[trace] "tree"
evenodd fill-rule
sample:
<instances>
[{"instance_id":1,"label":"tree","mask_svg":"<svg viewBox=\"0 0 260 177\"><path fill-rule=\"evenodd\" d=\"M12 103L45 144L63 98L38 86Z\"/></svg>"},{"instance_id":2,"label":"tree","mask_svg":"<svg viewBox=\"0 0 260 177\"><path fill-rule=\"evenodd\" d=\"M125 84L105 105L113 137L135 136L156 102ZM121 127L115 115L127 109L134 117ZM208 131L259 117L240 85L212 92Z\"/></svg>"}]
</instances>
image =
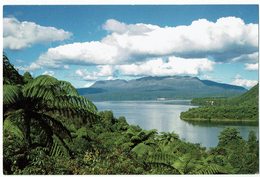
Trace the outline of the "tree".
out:
<instances>
[{"instance_id":1,"label":"tree","mask_svg":"<svg viewBox=\"0 0 260 177\"><path fill-rule=\"evenodd\" d=\"M33 78L29 72L25 72L23 76L23 82L26 83L30 82Z\"/></svg>"},{"instance_id":2,"label":"tree","mask_svg":"<svg viewBox=\"0 0 260 177\"><path fill-rule=\"evenodd\" d=\"M235 146L241 139L242 141L242 137L239 134L238 130L234 128L232 128L228 127L230 128L226 128L220 133L219 137L219 141L218 146L220 146L233 145Z\"/></svg>"},{"instance_id":3,"label":"tree","mask_svg":"<svg viewBox=\"0 0 260 177\"><path fill-rule=\"evenodd\" d=\"M31 148L35 146L45 146L49 144L53 144L53 134L57 137L65 147L69 150L63 138L70 138L70 133L66 127L61 121L61 119L69 119L73 118L80 119L84 123L91 123L98 117L96 113L97 111L96 107L90 101L83 97L79 96L75 88L68 82L58 80L53 77L44 75L33 79L23 86L19 85L9 85L5 84L3 87L4 93L3 99L4 107L4 121L11 118L16 117L17 121L21 122L25 133L25 138L28 148ZM32 124L39 126L38 133L41 129L47 140L46 142L32 142L31 129Z\"/></svg>"},{"instance_id":4,"label":"tree","mask_svg":"<svg viewBox=\"0 0 260 177\"><path fill-rule=\"evenodd\" d=\"M8 58L5 53L4 55L3 53L3 78L4 84L23 84L23 79L21 75L19 75L19 74L16 70L12 64L11 65Z\"/></svg>"}]
</instances>

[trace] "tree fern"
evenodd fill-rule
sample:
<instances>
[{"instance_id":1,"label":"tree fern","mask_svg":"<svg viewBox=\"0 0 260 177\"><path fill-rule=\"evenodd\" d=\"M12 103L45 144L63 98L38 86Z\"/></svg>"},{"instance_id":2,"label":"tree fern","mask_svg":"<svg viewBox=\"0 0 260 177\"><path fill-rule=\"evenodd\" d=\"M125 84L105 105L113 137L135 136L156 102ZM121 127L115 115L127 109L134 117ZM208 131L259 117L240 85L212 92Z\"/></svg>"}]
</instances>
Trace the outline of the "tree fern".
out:
<instances>
[{"instance_id":1,"label":"tree fern","mask_svg":"<svg viewBox=\"0 0 260 177\"><path fill-rule=\"evenodd\" d=\"M44 75L46 76L39 76L36 78L28 81L24 86L20 87L21 86L4 85L4 106L7 113L19 108L24 111L25 139L30 147L31 141L30 132L31 120L34 120L40 122L40 128L45 131L48 141L51 142L53 141L53 135L56 135L63 146L69 151L70 151L63 138L71 138L70 132L61 122L60 116L64 118L62 120L68 119L75 118L81 119L81 122L88 124L90 124L95 121L96 121L99 116L97 114L97 110L94 104L85 98L81 96L79 96L75 88L69 83L65 81L60 81L53 77ZM17 103L17 107L13 106Z\"/></svg>"},{"instance_id":2,"label":"tree fern","mask_svg":"<svg viewBox=\"0 0 260 177\"><path fill-rule=\"evenodd\" d=\"M16 85L3 85L3 93L4 91L3 99L3 103L4 105L8 105L16 103L20 98L22 93L20 87Z\"/></svg>"}]
</instances>

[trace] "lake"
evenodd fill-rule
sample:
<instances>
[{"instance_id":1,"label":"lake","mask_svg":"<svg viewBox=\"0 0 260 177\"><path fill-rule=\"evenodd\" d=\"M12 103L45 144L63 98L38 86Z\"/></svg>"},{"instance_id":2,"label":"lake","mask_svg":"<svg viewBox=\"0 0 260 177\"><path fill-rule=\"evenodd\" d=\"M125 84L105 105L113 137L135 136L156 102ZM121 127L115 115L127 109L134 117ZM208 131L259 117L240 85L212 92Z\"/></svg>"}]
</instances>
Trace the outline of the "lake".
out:
<instances>
[{"instance_id":1,"label":"lake","mask_svg":"<svg viewBox=\"0 0 260 177\"><path fill-rule=\"evenodd\" d=\"M181 139L190 142L195 143L199 143L203 146L208 148L217 146L219 133L226 127L233 127L237 128L240 132L241 136L245 139L247 139L249 131L254 130L258 136L258 126L254 125L248 125L236 124L228 125L221 123L189 123L180 119L180 113L196 106L191 106L189 100L169 100L167 101L115 101L93 102L97 107L99 111L104 110L112 110L115 117L124 116L129 124L139 125L142 128L147 130L152 129L156 129L160 132L171 132L173 131L179 135Z\"/></svg>"}]
</instances>

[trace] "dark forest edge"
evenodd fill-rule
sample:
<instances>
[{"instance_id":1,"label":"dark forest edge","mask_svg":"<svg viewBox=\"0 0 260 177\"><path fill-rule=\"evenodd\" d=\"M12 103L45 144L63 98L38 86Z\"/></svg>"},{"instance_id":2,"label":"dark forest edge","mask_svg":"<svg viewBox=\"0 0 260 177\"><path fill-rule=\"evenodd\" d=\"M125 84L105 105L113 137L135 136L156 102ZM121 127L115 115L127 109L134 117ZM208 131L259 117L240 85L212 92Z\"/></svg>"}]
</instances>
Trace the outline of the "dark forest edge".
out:
<instances>
[{"instance_id":1,"label":"dark forest edge","mask_svg":"<svg viewBox=\"0 0 260 177\"><path fill-rule=\"evenodd\" d=\"M3 104L4 108L3 123L3 174L110 174L251 174L258 173L259 160L258 141L255 132L250 132L247 140L242 139L237 129L227 128L220 133L218 145L208 150L198 144L189 143L182 140L174 133L159 133L155 130L143 130L139 126L129 125L124 117L115 118L111 111L98 112L94 104L78 94L76 89L69 83L65 81L60 81L50 76L40 76L33 78L27 71L22 77L10 63L8 59L4 54L3 59L3 77L4 81L3 90Z\"/></svg>"},{"instance_id":2,"label":"dark forest edge","mask_svg":"<svg viewBox=\"0 0 260 177\"><path fill-rule=\"evenodd\" d=\"M258 84L257 84L245 93L239 96L231 98L209 98L211 97L205 98L197 98L192 100L190 103L201 106L197 108L192 108L185 112L181 113L181 119L188 121L201 121L218 122L222 121L223 122L232 122L249 123L253 123L258 124L258 97L259 93Z\"/></svg>"}]
</instances>

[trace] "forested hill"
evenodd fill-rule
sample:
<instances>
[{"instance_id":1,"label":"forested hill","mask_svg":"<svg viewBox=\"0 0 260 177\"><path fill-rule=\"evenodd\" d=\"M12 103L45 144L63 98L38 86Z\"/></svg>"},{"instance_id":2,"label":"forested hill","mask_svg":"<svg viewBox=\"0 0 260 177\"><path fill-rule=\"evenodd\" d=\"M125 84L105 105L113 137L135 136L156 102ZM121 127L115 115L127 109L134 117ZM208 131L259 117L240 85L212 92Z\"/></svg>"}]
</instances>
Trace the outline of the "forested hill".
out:
<instances>
[{"instance_id":1,"label":"forested hill","mask_svg":"<svg viewBox=\"0 0 260 177\"><path fill-rule=\"evenodd\" d=\"M258 104L259 92L259 88L258 90L259 84L257 84L248 91L241 95L234 97L230 98L222 97L214 97L196 98L192 99L191 103L195 105L205 106L210 105L216 105L214 106L223 105L243 105L256 105Z\"/></svg>"},{"instance_id":2,"label":"forested hill","mask_svg":"<svg viewBox=\"0 0 260 177\"><path fill-rule=\"evenodd\" d=\"M192 100L192 103L199 105L202 107L189 109L188 111L181 113L181 117L183 120L192 121L229 121L254 122L258 122L258 108L259 88L259 84L257 84L247 92L239 96L232 98L197 98Z\"/></svg>"},{"instance_id":3,"label":"forested hill","mask_svg":"<svg viewBox=\"0 0 260 177\"><path fill-rule=\"evenodd\" d=\"M199 97L216 96L214 97L229 96L233 96L241 94L247 91L245 88L237 86L227 84L219 83L207 80L201 80L197 77L183 76L172 76L156 77L148 76L150 77L145 77L128 81L124 80L119 80L98 81L88 88L81 88L77 90L81 95L85 96L91 100L154 100L158 98L175 99L189 99Z\"/></svg>"},{"instance_id":4,"label":"forested hill","mask_svg":"<svg viewBox=\"0 0 260 177\"><path fill-rule=\"evenodd\" d=\"M256 85L248 91L240 96L233 98L229 100L230 104L236 104L253 105L258 105L259 91L259 84Z\"/></svg>"}]
</instances>

